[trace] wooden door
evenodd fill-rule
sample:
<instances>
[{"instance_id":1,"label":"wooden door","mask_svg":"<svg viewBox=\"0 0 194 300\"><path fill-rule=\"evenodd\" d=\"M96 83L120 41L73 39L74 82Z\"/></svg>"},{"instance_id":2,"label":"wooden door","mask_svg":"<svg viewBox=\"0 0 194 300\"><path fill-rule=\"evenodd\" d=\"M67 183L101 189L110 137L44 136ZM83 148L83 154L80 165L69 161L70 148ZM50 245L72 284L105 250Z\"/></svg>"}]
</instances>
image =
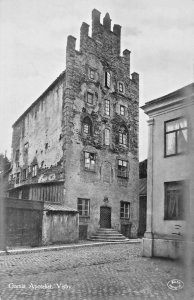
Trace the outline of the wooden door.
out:
<instances>
[{"instance_id":1,"label":"wooden door","mask_svg":"<svg viewBox=\"0 0 194 300\"><path fill-rule=\"evenodd\" d=\"M103 228L111 228L111 208L106 206L101 206L100 209L100 227Z\"/></svg>"}]
</instances>

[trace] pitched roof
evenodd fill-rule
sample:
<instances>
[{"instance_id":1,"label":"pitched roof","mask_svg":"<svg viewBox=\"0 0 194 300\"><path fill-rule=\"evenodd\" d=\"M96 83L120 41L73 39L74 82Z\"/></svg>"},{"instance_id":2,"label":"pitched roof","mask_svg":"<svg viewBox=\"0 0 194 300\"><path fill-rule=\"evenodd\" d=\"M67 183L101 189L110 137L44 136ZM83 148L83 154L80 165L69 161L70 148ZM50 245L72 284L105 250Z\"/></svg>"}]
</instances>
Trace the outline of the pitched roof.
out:
<instances>
[{"instance_id":1,"label":"pitched roof","mask_svg":"<svg viewBox=\"0 0 194 300\"><path fill-rule=\"evenodd\" d=\"M26 110L14 123L12 126L13 127L29 112L32 108L33 107L50 91L57 85L59 81L63 79L66 75L66 70L64 70L51 84L38 98L38 99L35 100Z\"/></svg>"},{"instance_id":2,"label":"pitched roof","mask_svg":"<svg viewBox=\"0 0 194 300\"><path fill-rule=\"evenodd\" d=\"M47 211L57 211L72 212L79 212L76 209L68 207L68 206L61 204L46 203L45 201L44 205L44 209L42 210Z\"/></svg>"}]
</instances>

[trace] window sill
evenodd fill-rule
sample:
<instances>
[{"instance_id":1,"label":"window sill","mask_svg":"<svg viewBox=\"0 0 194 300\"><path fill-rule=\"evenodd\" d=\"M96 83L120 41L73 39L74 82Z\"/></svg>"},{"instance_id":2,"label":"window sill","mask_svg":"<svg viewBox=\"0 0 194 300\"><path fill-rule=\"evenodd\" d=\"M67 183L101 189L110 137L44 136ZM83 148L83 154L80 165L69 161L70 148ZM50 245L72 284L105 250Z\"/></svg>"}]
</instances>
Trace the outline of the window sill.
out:
<instances>
[{"instance_id":1,"label":"window sill","mask_svg":"<svg viewBox=\"0 0 194 300\"><path fill-rule=\"evenodd\" d=\"M165 154L164 157L165 158L177 156L183 155L187 155L189 153L185 151L186 152L182 152L168 155Z\"/></svg>"},{"instance_id":2,"label":"window sill","mask_svg":"<svg viewBox=\"0 0 194 300\"><path fill-rule=\"evenodd\" d=\"M85 168L84 167L84 171L95 173L96 173L96 170L92 170Z\"/></svg>"}]
</instances>

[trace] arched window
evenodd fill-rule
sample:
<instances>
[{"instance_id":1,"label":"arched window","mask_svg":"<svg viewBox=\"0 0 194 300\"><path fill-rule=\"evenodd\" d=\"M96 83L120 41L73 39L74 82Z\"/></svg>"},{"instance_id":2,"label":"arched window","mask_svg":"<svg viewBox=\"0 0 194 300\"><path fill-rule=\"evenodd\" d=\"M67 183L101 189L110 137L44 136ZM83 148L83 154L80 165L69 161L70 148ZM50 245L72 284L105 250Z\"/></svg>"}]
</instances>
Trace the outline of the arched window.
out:
<instances>
[{"instance_id":1,"label":"arched window","mask_svg":"<svg viewBox=\"0 0 194 300\"><path fill-rule=\"evenodd\" d=\"M120 130L119 131L119 144L126 145L127 145L128 136L126 127L125 126L121 126Z\"/></svg>"},{"instance_id":2,"label":"arched window","mask_svg":"<svg viewBox=\"0 0 194 300\"><path fill-rule=\"evenodd\" d=\"M92 122L90 118L89 117L85 117L83 121L83 133L85 134L92 135Z\"/></svg>"}]
</instances>

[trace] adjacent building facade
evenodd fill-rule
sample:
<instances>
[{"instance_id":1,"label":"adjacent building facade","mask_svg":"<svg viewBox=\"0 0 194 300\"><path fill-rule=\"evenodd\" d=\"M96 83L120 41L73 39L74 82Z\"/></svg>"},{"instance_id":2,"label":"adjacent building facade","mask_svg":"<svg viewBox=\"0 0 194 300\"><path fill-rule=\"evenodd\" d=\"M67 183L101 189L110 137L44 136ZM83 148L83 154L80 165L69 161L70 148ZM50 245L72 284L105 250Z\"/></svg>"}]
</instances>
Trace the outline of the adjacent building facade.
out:
<instances>
[{"instance_id":1,"label":"adjacent building facade","mask_svg":"<svg viewBox=\"0 0 194 300\"><path fill-rule=\"evenodd\" d=\"M30 107L22 115L13 125L12 154L12 173L10 179L12 187L9 191L9 195L17 198L62 204L79 211L79 230L80 238L87 238L100 227L112 227L122 232L129 237L136 237L138 226L138 115L139 93L139 77L137 73L130 74L130 51L126 49L120 55L121 39L121 25L115 25L111 31L111 20L108 13L100 24L100 12L95 9L92 12L92 36L89 36L89 25L83 22L80 31L80 50L76 51L76 37L68 36L66 51L66 69Z\"/></svg>"},{"instance_id":2,"label":"adjacent building facade","mask_svg":"<svg viewBox=\"0 0 194 300\"><path fill-rule=\"evenodd\" d=\"M194 225L194 203L193 199L194 177L193 165L194 161L194 123L193 119L194 111L194 85L193 83L172 93L146 103L142 108L149 117L148 123L149 129L148 173L147 198L147 226L143 241L143 255L148 257L155 256L159 256L175 258L180 257L193 251ZM185 252L190 248L190 252Z\"/></svg>"}]
</instances>

